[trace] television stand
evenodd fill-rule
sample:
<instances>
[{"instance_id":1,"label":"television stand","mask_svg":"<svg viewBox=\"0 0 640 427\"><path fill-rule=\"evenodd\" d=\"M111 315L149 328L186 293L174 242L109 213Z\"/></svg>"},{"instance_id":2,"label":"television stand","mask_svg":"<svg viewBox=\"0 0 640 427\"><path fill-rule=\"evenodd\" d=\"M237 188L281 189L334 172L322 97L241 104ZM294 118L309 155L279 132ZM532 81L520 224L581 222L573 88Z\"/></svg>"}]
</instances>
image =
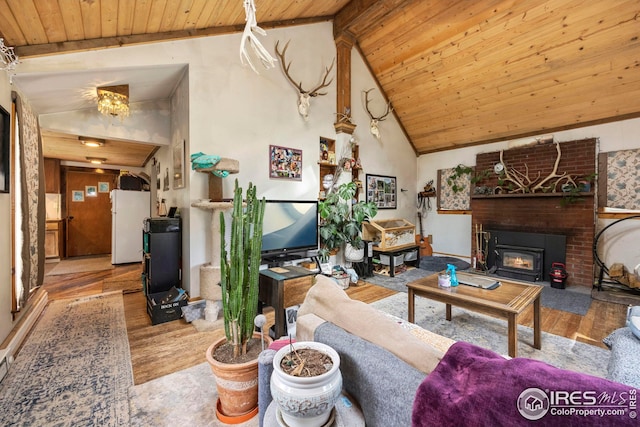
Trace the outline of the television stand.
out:
<instances>
[{"instance_id":1,"label":"television stand","mask_svg":"<svg viewBox=\"0 0 640 427\"><path fill-rule=\"evenodd\" d=\"M283 268L271 268L260 271L259 281L258 309L261 314L265 306L273 307L274 311L274 327L275 339L285 336L287 336L287 325L285 315L285 309L303 302L307 292L313 284L316 273L301 267L293 266L287 266Z\"/></svg>"},{"instance_id":2,"label":"television stand","mask_svg":"<svg viewBox=\"0 0 640 427\"><path fill-rule=\"evenodd\" d=\"M269 268L276 267L282 267L287 262L296 260L303 259L303 256L295 254L285 254L281 255L278 255L270 257L265 257L261 260L268 265Z\"/></svg>"}]
</instances>

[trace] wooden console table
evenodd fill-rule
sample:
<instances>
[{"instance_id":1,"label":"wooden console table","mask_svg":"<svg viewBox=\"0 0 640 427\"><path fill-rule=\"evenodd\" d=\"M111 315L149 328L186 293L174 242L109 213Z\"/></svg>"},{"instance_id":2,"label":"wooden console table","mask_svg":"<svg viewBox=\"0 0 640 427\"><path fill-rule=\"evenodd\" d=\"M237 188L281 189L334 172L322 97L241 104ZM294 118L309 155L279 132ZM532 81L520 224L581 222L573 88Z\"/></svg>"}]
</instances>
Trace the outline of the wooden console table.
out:
<instances>
[{"instance_id":1,"label":"wooden console table","mask_svg":"<svg viewBox=\"0 0 640 427\"><path fill-rule=\"evenodd\" d=\"M307 292L313 284L313 280L316 273L301 267L293 266L287 266L261 270L259 280L259 312L262 313L264 306L270 306L274 308L275 325L274 326L276 339L287 335L287 324L285 316L285 308L300 304L303 302Z\"/></svg>"},{"instance_id":2,"label":"wooden console table","mask_svg":"<svg viewBox=\"0 0 640 427\"><path fill-rule=\"evenodd\" d=\"M543 286L502 280L500 286L491 290L460 284L456 287L448 288L439 288L438 283L438 275L434 274L407 284L408 290L408 321L413 323L415 318L415 297L419 296L441 302L446 304L446 319L451 321L451 306L453 305L476 312L506 318L508 322L508 353L510 357L517 357L517 318L529 305L533 303L533 314L534 348L541 349L540 297Z\"/></svg>"}]
</instances>

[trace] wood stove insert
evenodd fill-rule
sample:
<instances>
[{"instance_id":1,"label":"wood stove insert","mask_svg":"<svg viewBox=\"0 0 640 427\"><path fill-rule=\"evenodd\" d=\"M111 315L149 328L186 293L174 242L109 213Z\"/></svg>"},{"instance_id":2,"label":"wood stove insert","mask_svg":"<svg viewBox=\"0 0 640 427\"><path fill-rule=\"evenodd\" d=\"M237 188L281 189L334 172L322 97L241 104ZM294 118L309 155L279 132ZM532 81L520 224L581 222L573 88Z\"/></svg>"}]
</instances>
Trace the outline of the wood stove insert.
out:
<instances>
[{"instance_id":1,"label":"wood stove insert","mask_svg":"<svg viewBox=\"0 0 640 427\"><path fill-rule=\"evenodd\" d=\"M558 234L535 233L505 230L488 229L487 268L492 269L500 276L534 282L539 281L549 281L549 276L553 262L566 263L566 236ZM504 266L505 256L500 253L499 247L508 249L507 258L514 258ZM514 252L526 252L522 262Z\"/></svg>"},{"instance_id":2,"label":"wood stove insert","mask_svg":"<svg viewBox=\"0 0 640 427\"><path fill-rule=\"evenodd\" d=\"M531 281L538 281L542 280L543 269L544 249L542 248L524 247L508 245L499 245L496 245L497 268L496 273L501 276Z\"/></svg>"}]
</instances>

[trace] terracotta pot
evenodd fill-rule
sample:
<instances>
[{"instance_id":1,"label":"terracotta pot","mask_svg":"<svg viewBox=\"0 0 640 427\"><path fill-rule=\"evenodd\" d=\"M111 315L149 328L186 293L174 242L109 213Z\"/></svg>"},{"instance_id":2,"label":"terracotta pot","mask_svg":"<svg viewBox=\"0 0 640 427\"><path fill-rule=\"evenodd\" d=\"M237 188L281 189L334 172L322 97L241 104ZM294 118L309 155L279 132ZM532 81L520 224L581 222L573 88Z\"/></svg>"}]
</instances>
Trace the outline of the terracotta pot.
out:
<instances>
[{"instance_id":1,"label":"terracotta pot","mask_svg":"<svg viewBox=\"0 0 640 427\"><path fill-rule=\"evenodd\" d=\"M216 384L219 400L219 412L228 417L237 417L242 416L252 411L257 407L258 401L258 359L243 363L231 364L219 362L213 358L213 354L216 348L226 343L226 337L223 337L216 341L207 349L206 358L211 368L216 380ZM265 336L265 350L272 341L270 337ZM260 338L260 334L254 334L254 338Z\"/></svg>"}]
</instances>

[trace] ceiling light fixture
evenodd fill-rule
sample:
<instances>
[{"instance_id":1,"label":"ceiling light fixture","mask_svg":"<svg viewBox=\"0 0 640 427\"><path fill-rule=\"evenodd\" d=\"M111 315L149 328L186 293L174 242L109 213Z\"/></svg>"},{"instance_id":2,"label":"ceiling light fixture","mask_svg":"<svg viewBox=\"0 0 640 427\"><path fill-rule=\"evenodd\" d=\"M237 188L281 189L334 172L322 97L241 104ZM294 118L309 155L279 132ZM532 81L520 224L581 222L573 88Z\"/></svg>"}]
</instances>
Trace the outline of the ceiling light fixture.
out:
<instances>
[{"instance_id":1,"label":"ceiling light fixture","mask_svg":"<svg viewBox=\"0 0 640 427\"><path fill-rule=\"evenodd\" d=\"M97 88L98 106L98 110L103 114L109 116L118 116L121 120L124 118L129 116L129 84L122 85L99 87Z\"/></svg>"},{"instance_id":2,"label":"ceiling light fixture","mask_svg":"<svg viewBox=\"0 0 640 427\"><path fill-rule=\"evenodd\" d=\"M79 139L81 144L84 145L88 147L99 147L104 146L105 142L105 140L103 139L84 137L81 136L77 138Z\"/></svg>"},{"instance_id":3,"label":"ceiling light fixture","mask_svg":"<svg viewBox=\"0 0 640 427\"><path fill-rule=\"evenodd\" d=\"M101 164L107 160L106 158L91 157L87 157L85 158L93 164Z\"/></svg>"}]
</instances>

